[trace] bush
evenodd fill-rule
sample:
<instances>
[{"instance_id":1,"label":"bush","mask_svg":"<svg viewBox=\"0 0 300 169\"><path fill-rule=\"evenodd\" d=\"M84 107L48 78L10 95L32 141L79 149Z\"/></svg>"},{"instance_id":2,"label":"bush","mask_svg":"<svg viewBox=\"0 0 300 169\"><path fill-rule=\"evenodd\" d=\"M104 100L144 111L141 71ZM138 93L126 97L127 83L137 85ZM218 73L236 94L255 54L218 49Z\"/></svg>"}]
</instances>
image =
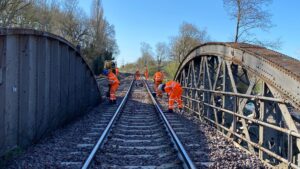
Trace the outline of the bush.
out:
<instances>
[{"instance_id":1,"label":"bush","mask_svg":"<svg viewBox=\"0 0 300 169\"><path fill-rule=\"evenodd\" d=\"M173 80L177 70L179 66L179 63L175 61L172 61L170 62L164 67L165 77L166 75L165 80Z\"/></svg>"}]
</instances>

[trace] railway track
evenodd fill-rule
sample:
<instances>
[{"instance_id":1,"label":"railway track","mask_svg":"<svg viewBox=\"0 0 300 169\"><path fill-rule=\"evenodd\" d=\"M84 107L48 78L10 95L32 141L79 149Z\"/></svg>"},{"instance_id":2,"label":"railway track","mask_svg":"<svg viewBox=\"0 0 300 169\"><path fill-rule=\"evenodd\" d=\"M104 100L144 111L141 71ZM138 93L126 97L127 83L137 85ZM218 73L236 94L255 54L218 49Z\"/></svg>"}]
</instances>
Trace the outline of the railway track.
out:
<instances>
[{"instance_id":1,"label":"railway track","mask_svg":"<svg viewBox=\"0 0 300 169\"><path fill-rule=\"evenodd\" d=\"M163 113L149 93L150 89L145 86L133 85L130 77L122 80L121 85L117 93L118 97L118 105L109 105L105 102L100 105L79 120L62 129L55 132L35 146L30 148L19 157L13 160L7 168L13 169L18 168L80 168L177 168L264 168L262 164L257 159L242 152L224 138L219 135L214 129L199 122L195 123L191 118L187 118L176 113ZM182 147L185 147L196 167L188 165L191 161ZM166 102L158 99L163 109L167 110ZM133 87L131 92L128 92L129 86ZM118 110L120 114L115 116L115 111ZM107 85L103 81L104 91ZM116 120L110 123L113 116ZM170 134L175 132L179 137ZM170 124L165 124L166 118ZM184 145L178 142L178 137ZM96 142L99 147L94 147ZM128 98L122 101L126 95ZM171 125L173 129L167 127ZM88 161L84 166L84 161ZM108 123L111 127L107 128Z\"/></svg>"},{"instance_id":2,"label":"railway track","mask_svg":"<svg viewBox=\"0 0 300 169\"><path fill-rule=\"evenodd\" d=\"M131 85L132 88L128 92L105 130L92 151L86 160L82 168L146 168L196 168L184 149L161 110L152 96L148 87L144 85Z\"/></svg>"},{"instance_id":3,"label":"railway track","mask_svg":"<svg viewBox=\"0 0 300 169\"><path fill-rule=\"evenodd\" d=\"M68 169L81 168L81 167L86 156L88 156L94 145L109 122L119 105L108 105L105 96L104 97L103 103L94 108L88 113L85 116L81 117L60 129L50 134L34 146L30 147L24 152L14 159L7 161L7 163L3 168L13 169L24 168L55 168ZM132 81L132 77L125 77L121 79L122 83L119 88L117 94L118 103L120 103L128 90ZM102 93L106 93L107 89L107 81L104 79L100 84L103 90Z\"/></svg>"}]
</instances>

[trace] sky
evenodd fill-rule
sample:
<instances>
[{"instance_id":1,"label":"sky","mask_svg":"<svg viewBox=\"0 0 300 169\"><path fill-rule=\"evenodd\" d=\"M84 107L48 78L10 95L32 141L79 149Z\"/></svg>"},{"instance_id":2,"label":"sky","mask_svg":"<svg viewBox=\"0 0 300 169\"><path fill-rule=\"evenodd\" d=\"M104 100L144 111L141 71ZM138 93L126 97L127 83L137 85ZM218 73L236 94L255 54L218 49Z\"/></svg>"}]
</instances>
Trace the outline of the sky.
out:
<instances>
[{"instance_id":1,"label":"sky","mask_svg":"<svg viewBox=\"0 0 300 169\"><path fill-rule=\"evenodd\" d=\"M120 49L120 53L117 58L118 64L129 63L136 61L141 54L140 49L141 42L148 42L155 50L155 44L159 42L164 42L169 43L171 37L178 35L179 26L184 22L191 23L195 25L201 30L205 29L210 37L212 41L224 42L231 41L234 34L235 23L229 17L223 6L223 0L102 0L105 18L115 27L117 43ZM300 60L300 0L274 0L266 9L272 14L272 22L275 26L267 32L258 32L258 38L261 40L275 40L280 38L282 42L282 46L277 51ZM79 4L89 16L92 0L79 0Z\"/></svg>"}]
</instances>

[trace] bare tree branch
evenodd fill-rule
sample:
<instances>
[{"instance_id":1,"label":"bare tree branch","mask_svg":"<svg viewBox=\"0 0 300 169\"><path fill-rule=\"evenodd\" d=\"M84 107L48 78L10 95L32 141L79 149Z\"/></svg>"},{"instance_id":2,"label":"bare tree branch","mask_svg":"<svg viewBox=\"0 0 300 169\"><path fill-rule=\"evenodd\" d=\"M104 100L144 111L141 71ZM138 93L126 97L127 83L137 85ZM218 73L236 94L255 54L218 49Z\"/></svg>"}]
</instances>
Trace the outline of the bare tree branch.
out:
<instances>
[{"instance_id":1,"label":"bare tree branch","mask_svg":"<svg viewBox=\"0 0 300 169\"><path fill-rule=\"evenodd\" d=\"M195 25L188 23L184 23L180 26L179 35L177 36L172 38L171 41L171 52L170 56L179 63L183 60L183 59L188 53L191 50L196 46L200 45L202 43L209 41L209 38L206 31L204 30L202 31L198 29Z\"/></svg>"}]
</instances>

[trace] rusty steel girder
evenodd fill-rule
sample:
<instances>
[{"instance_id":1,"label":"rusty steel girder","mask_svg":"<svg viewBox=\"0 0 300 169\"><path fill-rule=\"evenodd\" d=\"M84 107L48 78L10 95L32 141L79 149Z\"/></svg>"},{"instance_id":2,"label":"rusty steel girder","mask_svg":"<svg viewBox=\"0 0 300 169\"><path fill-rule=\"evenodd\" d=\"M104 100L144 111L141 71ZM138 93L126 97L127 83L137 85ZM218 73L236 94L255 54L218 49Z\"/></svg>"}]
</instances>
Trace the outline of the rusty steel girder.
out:
<instances>
[{"instance_id":1,"label":"rusty steel girder","mask_svg":"<svg viewBox=\"0 0 300 169\"><path fill-rule=\"evenodd\" d=\"M204 44L193 49L186 57L180 65L174 79L181 82L184 89L183 99L185 103L186 111L196 115L201 119L208 121L208 123L215 125L219 131L235 141L237 145L252 153L256 154L263 160L274 166L283 167L289 166L295 168L299 167L300 155L299 157L300 140L299 142L300 135L298 129L300 125L297 118L300 108L300 62L283 54L259 46L242 43L212 43Z\"/></svg>"},{"instance_id":2,"label":"rusty steel girder","mask_svg":"<svg viewBox=\"0 0 300 169\"><path fill-rule=\"evenodd\" d=\"M242 43L234 44L236 43L215 43L207 43L196 48L189 53L185 59L180 65L174 78L177 79L178 73L184 66L188 62L195 57L201 55L212 55L221 56L228 60L243 66L249 70L254 72L266 81L267 81L289 100L293 104L300 109L300 62L295 59L274 51L258 46Z\"/></svg>"}]
</instances>

